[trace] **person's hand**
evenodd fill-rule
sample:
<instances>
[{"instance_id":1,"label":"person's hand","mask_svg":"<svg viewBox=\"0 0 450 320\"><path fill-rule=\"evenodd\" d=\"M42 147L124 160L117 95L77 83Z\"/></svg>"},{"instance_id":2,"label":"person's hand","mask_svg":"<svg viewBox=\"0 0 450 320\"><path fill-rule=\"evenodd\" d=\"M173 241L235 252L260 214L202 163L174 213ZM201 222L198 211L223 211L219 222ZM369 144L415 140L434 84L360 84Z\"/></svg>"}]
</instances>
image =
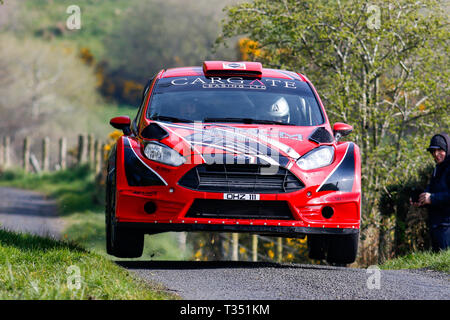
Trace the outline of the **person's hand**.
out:
<instances>
[{"instance_id":1,"label":"person's hand","mask_svg":"<svg viewBox=\"0 0 450 320\"><path fill-rule=\"evenodd\" d=\"M410 205L412 205L416 207L419 207L420 205L420 203L418 202L413 202L411 198L409 198Z\"/></svg>"},{"instance_id":2,"label":"person's hand","mask_svg":"<svg viewBox=\"0 0 450 320\"><path fill-rule=\"evenodd\" d=\"M426 192L427 193L421 193L419 196L419 206L423 206L429 204L431 204L431 194Z\"/></svg>"}]
</instances>

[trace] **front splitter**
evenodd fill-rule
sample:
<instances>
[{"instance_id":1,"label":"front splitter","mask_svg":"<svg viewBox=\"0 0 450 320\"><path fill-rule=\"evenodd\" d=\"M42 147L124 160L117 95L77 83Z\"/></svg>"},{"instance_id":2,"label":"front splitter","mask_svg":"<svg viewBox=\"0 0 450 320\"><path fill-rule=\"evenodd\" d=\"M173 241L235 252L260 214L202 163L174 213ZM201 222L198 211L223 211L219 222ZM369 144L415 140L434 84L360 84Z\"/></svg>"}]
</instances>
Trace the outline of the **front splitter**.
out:
<instances>
[{"instance_id":1,"label":"front splitter","mask_svg":"<svg viewBox=\"0 0 450 320\"><path fill-rule=\"evenodd\" d=\"M140 231L147 234L152 234L166 232L220 232L243 233L251 233L294 238L301 237L310 234L317 234L344 235L357 234L360 230L357 228L330 228L308 227L282 226L258 225L242 225L229 224L179 223L152 223L130 222L118 222L117 225L120 228L132 229Z\"/></svg>"}]
</instances>

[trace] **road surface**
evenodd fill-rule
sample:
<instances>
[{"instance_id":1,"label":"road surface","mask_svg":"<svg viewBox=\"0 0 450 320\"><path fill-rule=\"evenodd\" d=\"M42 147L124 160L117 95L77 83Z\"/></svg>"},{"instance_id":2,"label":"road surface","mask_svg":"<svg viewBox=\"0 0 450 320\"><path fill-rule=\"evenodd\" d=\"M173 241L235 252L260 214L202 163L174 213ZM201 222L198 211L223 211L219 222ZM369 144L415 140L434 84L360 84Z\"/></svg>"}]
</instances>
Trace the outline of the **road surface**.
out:
<instances>
[{"instance_id":1,"label":"road surface","mask_svg":"<svg viewBox=\"0 0 450 320\"><path fill-rule=\"evenodd\" d=\"M251 262L213 261L209 262L167 261L119 261L118 264L134 272L139 276L151 282L159 282L169 290L187 300L314 300L319 299L334 300L338 299L355 300L409 300L413 299L422 300L450 300L450 274L425 270L380 270L298 264L285 264L258 262Z\"/></svg>"},{"instance_id":2,"label":"road surface","mask_svg":"<svg viewBox=\"0 0 450 320\"><path fill-rule=\"evenodd\" d=\"M48 199L41 193L6 187L0 187L0 228L14 231L30 233L41 236L45 236L53 238L59 239L64 228L64 222L58 217L57 206L54 200Z\"/></svg>"},{"instance_id":3,"label":"road surface","mask_svg":"<svg viewBox=\"0 0 450 320\"><path fill-rule=\"evenodd\" d=\"M450 274L426 270L377 270L298 264L284 264L261 262L245 262L217 261L205 262L183 261L118 261L117 263L139 276L145 281L160 283L167 291L177 294L183 299L196 300L309 300L323 299L330 300L338 299L355 300L373 299L400 300L428 300L450 300ZM63 221L58 217L56 203L39 193L11 188L0 188L0 221L2 228L59 238L64 227Z\"/></svg>"}]
</instances>

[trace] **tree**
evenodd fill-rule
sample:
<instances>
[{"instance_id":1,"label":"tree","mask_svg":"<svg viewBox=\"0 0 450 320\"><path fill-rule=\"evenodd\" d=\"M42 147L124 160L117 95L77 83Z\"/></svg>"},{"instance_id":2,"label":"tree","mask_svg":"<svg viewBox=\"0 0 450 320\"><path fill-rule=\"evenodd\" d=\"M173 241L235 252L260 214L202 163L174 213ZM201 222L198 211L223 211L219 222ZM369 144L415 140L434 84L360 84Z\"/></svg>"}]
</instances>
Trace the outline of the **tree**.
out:
<instances>
[{"instance_id":1,"label":"tree","mask_svg":"<svg viewBox=\"0 0 450 320\"><path fill-rule=\"evenodd\" d=\"M96 90L96 78L92 68L83 63L73 48L62 48L39 40L15 37L7 34L0 34L0 41L0 98L0 136L10 136L17 151L21 149L24 136L39 137L49 136L55 140L65 135L72 139L76 139L76 134L88 131L97 135L104 132L103 126L96 123L96 111L101 100Z\"/></svg>"},{"instance_id":2,"label":"tree","mask_svg":"<svg viewBox=\"0 0 450 320\"><path fill-rule=\"evenodd\" d=\"M361 149L362 160L363 214L362 239L377 231L381 221L378 209L378 202L386 184L399 182L426 162L425 145L432 134L449 128L449 49L448 8L443 7L443 3L436 0L399 0L394 2L385 0L375 0L370 3L348 0L333 1L325 0L289 0L277 1L255 0L250 3L245 3L227 8L227 18L223 23L223 32L217 43L236 35L244 35L259 44L260 55L253 58L260 60L266 65L299 71L312 80L322 97L331 120L346 122L354 126L354 139ZM365 242L363 246L367 245L376 251L378 245ZM363 254L362 259L369 263L371 259L364 255L365 250L360 250Z\"/></svg>"},{"instance_id":3,"label":"tree","mask_svg":"<svg viewBox=\"0 0 450 320\"><path fill-rule=\"evenodd\" d=\"M104 95L111 96L124 103L136 105L140 102L143 87L150 77L163 68L179 67L200 65L204 60L221 59L235 60L235 50L212 51L216 38L220 32L219 23L223 16L222 9L225 4L233 4L238 0L152 0L141 2L132 2L129 7L118 21L117 26L104 41L105 49L108 53L105 57L103 62L106 73L105 80L101 90Z\"/></svg>"},{"instance_id":4,"label":"tree","mask_svg":"<svg viewBox=\"0 0 450 320\"><path fill-rule=\"evenodd\" d=\"M164 68L183 66L199 65L206 59L211 59L213 55L211 50L219 31L219 22L222 16L221 9L225 2L229 4L236 0L205 0L185 1L181 2L176 0L153 0L133 4L118 22L117 27L105 41L106 49L108 53L107 60L112 70L119 70L130 79L144 82L155 73Z\"/></svg>"}]
</instances>

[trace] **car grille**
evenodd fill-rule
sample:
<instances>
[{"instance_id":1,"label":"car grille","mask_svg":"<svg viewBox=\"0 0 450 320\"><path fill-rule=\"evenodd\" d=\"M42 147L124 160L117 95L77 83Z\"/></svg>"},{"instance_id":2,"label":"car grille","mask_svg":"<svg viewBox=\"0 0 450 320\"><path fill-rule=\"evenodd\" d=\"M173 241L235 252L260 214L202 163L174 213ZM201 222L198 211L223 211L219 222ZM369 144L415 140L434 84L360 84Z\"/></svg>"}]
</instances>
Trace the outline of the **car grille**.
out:
<instances>
[{"instance_id":1,"label":"car grille","mask_svg":"<svg viewBox=\"0 0 450 320\"><path fill-rule=\"evenodd\" d=\"M189 171L179 180L178 185L195 190L209 192L224 192L247 193L284 193L293 192L304 188L304 184L294 175L288 170L279 166L277 172L269 174L264 174L263 166L252 164L215 164L211 165L203 164L193 168Z\"/></svg>"},{"instance_id":2,"label":"car grille","mask_svg":"<svg viewBox=\"0 0 450 320\"><path fill-rule=\"evenodd\" d=\"M257 201L235 200L196 199L193 203L185 217L200 218L238 219L265 219L288 220L294 219L286 201Z\"/></svg>"}]
</instances>

